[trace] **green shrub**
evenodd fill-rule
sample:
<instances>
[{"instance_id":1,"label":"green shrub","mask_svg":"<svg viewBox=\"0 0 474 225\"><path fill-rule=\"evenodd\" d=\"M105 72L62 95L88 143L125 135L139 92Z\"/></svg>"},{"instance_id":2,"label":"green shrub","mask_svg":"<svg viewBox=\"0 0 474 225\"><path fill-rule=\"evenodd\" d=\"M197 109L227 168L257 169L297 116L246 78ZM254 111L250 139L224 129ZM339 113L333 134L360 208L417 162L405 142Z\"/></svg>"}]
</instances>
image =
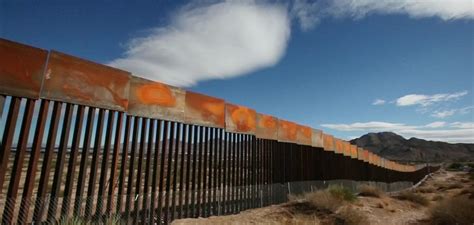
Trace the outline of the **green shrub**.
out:
<instances>
[{"instance_id":1,"label":"green shrub","mask_svg":"<svg viewBox=\"0 0 474 225\"><path fill-rule=\"evenodd\" d=\"M457 170L461 169L462 165L463 164L457 163L453 163L447 168L453 170Z\"/></svg>"},{"instance_id":2,"label":"green shrub","mask_svg":"<svg viewBox=\"0 0 474 225\"><path fill-rule=\"evenodd\" d=\"M351 202L355 200L356 200L357 197L356 196L352 191L340 185L330 185L327 191L333 196L340 199Z\"/></svg>"}]
</instances>

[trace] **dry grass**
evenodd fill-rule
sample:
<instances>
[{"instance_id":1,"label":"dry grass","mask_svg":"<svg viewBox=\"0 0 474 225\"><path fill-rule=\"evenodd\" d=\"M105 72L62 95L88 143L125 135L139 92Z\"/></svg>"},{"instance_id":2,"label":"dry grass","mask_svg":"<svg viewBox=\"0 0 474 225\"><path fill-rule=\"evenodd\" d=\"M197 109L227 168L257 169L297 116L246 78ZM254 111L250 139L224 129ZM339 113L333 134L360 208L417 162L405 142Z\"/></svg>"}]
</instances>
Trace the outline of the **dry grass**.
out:
<instances>
[{"instance_id":1,"label":"dry grass","mask_svg":"<svg viewBox=\"0 0 474 225\"><path fill-rule=\"evenodd\" d=\"M409 201L420 205L427 206L429 203L428 199L422 195L419 194L412 191L403 191L393 197L396 198L396 199Z\"/></svg>"},{"instance_id":2,"label":"dry grass","mask_svg":"<svg viewBox=\"0 0 474 225\"><path fill-rule=\"evenodd\" d=\"M444 197L440 195L437 195L433 197L432 200L433 201L439 201L444 199Z\"/></svg>"},{"instance_id":3,"label":"dry grass","mask_svg":"<svg viewBox=\"0 0 474 225\"><path fill-rule=\"evenodd\" d=\"M368 218L362 213L351 206L348 202L353 200L353 194L342 188L338 187L331 187L327 189L296 196L289 196L292 202L287 205L287 209L291 212L292 216L291 220L286 224L336 224L359 225L368 224Z\"/></svg>"},{"instance_id":4,"label":"dry grass","mask_svg":"<svg viewBox=\"0 0 474 225\"><path fill-rule=\"evenodd\" d=\"M460 180L462 183L468 183L471 181L467 178L464 178Z\"/></svg>"},{"instance_id":5,"label":"dry grass","mask_svg":"<svg viewBox=\"0 0 474 225\"><path fill-rule=\"evenodd\" d=\"M431 223L434 224L474 224L474 214L472 211L474 208L474 200L461 197L454 197L456 198L447 199L441 202L437 205L430 209Z\"/></svg>"},{"instance_id":6,"label":"dry grass","mask_svg":"<svg viewBox=\"0 0 474 225\"><path fill-rule=\"evenodd\" d=\"M315 192L305 193L305 194L298 196L290 196L290 201L293 201L306 202L312 207L319 210L327 210L333 212L335 211L344 204L344 200L341 198L335 196L329 192L327 191L317 191Z\"/></svg>"},{"instance_id":7,"label":"dry grass","mask_svg":"<svg viewBox=\"0 0 474 225\"><path fill-rule=\"evenodd\" d=\"M464 186L458 183L453 183L448 185L447 186L447 190L452 189L458 189L463 187Z\"/></svg>"},{"instance_id":8,"label":"dry grass","mask_svg":"<svg viewBox=\"0 0 474 225\"><path fill-rule=\"evenodd\" d=\"M381 197L384 193L381 189L375 186L369 185L362 185L358 187L359 193L358 195L360 196L371 197Z\"/></svg>"},{"instance_id":9,"label":"dry grass","mask_svg":"<svg viewBox=\"0 0 474 225\"><path fill-rule=\"evenodd\" d=\"M462 184L455 182L457 181L452 181L456 183L452 183L448 184L444 183L438 184L437 187L438 187L437 190L442 191L461 188L464 186Z\"/></svg>"},{"instance_id":10,"label":"dry grass","mask_svg":"<svg viewBox=\"0 0 474 225\"><path fill-rule=\"evenodd\" d=\"M121 222L119 218L117 217L112 217L107 219L103 222L101 222L87 221L79 218L73 217L73 218L66 220L58 224L63 225L89 225L98 224L111 225L115 225L126 224L122 222Z\"/></svg>"},{"instance_id":11,"label":"dry grass","mask_svg":"<svg viewBox=\"0 0 474 225\"><path fill-rule=\"evenodd\" d=\"M464 195L472 193L474 191L467 189L463 189L457 194L460 195Z\"/></svg>"},{"instance_id":12,"label":"dry grass","mask_svg":"<svg viewBox=\"0 0 474 225\"><path fill-rule=\"evenodd\" d=\"M337 212L335 224L357 225L362 225L369 224L368 219L368 217L359 211L351 207L345 207L341 209L341 210Z\"/></svg>"},{"instance_id":13,"label":"dry grass","mask_svg":"<svg viewBox=\"0 0 474 225\"><path fill-rule=\"evenodd\" d=\"M436 189L434 187L430 186L426 186L424 187L420 187L416 189L416 192L423 193L432 193L436 191Z\"/></svg>"},{"instance_id":14,"label":"dry grass","mask_svg":"<svg viewBox=\"0 0 474 225\"><path fill-rule=\"evenodd\" d=\"M298 214L296 215L294 215L294 216L283 223L280 224L302 225L320 225L321 223L319 219L315 216L311 216Z\"/></svg>"}]
</instances>

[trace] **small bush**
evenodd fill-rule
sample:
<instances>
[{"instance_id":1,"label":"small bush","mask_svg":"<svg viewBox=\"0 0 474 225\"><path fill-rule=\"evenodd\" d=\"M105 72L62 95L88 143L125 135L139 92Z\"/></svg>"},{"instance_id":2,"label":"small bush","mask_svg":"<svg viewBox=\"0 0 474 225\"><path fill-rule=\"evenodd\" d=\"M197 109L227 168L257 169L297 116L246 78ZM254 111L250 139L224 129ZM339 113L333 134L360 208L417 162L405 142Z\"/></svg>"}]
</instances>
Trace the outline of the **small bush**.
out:
<instances>
[{"instance_id":1,"label":"small bush","mask_svg":"<svg viewBox=\"0 0 474 225\"><path fill-rule=\"evenodd\" d=\"M468 179L464 178L460 180L462 183L468 183L471 181Z\"/></svg>"},{"instance_id":2,"label":"small bush","mask_svg":"<svg viewBox=\"0 0 474 225\"><path fill-rule=\"evenodd\" d=\"M440 195L437 195L433 197L432 200L433 201L438 201L444 199L444 197Z\"/></svg>"},{"instance_id":3,"label":"small bush","mask_svg":"<svg viewBox=\"0 0 474 225\"><path fill-rule=\"evenodd\" d=\"M332 185L327 188L328 192L333 196L340 199L351 202L357 199L354 193L350 190L342 186L338 185Z\"/></svg>"},{"instance_id":4,"label":"small bush","mask_svg":"<svg viewBox=\"0 0 474 225\"><path fill-rule=\"evenodd\" d=\"M447 190L452 189L456 189L464 187L460 184L458 183L457 183L453 183L446 186Z\"/></svg>"},{"instance_id":5,"label":"small bush","mask_svg":"<svg viewBox=\"0 0 474 225\"><path fill-rule=\"evenodd\" d=\"M343 205L344 205L344 203L343 199L336 197L327 191L318 191L314 192L308 193L304 195L304 199L314 207L320 209L328 210L333 212Z\"/></svg>"},{"instance_id":6,"label":"small bush","mask_svg":"<svg viewBox=\"0 0 474 225\"><path fill-rule=\"evenodd\" d=\"M430 210L430 215L432 224L474 224L474 213L471 212L474 208L474 201L460 197L455 197L457 198L447 199L441 202Z\"/></svg>"},{"instance_id":7,"label":"small bush","mask_svg":"<svg viewBox=\"0 0 474 225\"><path fill-rule=\"evenodd\" d=\"M367 216L351 207L345 207L340 210L336 215L336 224L359 225L362 225L369 224Z\"/></svg>"},{"instance_id":8,"label":"small bush","mask_svg":"<svg viewBox=\"0 0 474 225\"><path fill-rule=\"evenodd\" d=\"M394 196L396 199L410 201L414 203L419 204L425 206L429 204L429 203L428 199L421 195L413 192L411 191L403 191L398 194L399 195Z\"/></svg>"},{"instance_id":9,"label":"small bush","mask_svg":"<svg viewBox=\"0 0 474 225\"><path fill-rule=\"evenodd\" d=\"M416 189L416 192L423 193L433 193L435 190L435 188L430 186L426 187L421 187Z\"/></svg>"},{"instance_id":10,"label":"small bush","mask_svg":"<svg viewBox=\"0 0 474 225\"><path fill-rule=\"evenodd\" d=\"M474 172L470 172L469 175L469 179L473 181L474 181Z\"/></svg>"},{"instance_id":11,"label":"small bush","mask_svg":"<svg viewBox=\"0 0 474 225\"><path fill-rule=\"evenodd\" d=\"M448 168L448 169L453 170L457 170L461 169L462 165L463 164L457 163L452 163Z\"/></svg>"},{"instance_id":12,"label":"small bush","mask_svg":"<svg viewBox=\"0 0 474 225\"><path fill-rule=\"evenodd\" d=\"M474 193L474 189L463 189L457 194L460 195L465 195L469 194Z\"/></svg>"},{"instance_id":13,"label":"small bush","mask_svg":"<svg viewBox=\"0 0 474 225\"><path fill-rule=\"evenodd\" d=\"M379 197L383 195L384 194L382 190L379 188L375 186L369 185L362 185L358 187L359 193L358 195L360 196L373 197Z\"/></svg>"}]
</instances>

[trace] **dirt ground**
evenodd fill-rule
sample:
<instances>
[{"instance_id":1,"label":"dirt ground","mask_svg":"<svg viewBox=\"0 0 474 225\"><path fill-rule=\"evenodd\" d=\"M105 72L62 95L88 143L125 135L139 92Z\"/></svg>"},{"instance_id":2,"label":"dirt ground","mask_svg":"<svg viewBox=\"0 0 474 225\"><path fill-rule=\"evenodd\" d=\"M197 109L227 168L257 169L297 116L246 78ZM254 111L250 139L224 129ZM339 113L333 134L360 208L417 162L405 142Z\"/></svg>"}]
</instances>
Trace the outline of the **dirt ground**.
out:
<instances>
[{"instance_id":1,"label":"dirt ground","mask_svg":"<svg viewBox=\"0 0 474 225\"><path fill-rule=\"evenodd\" d=\"M474 189L474 181L470 179L467 173L461 172L453 172L440 170L429 177L417 187L411 189L411 191L424 197L428 200L426 205L416 203L411 201L401 200L394 198L398 193L385 193L379 197L363 197L359 196L356 201L349 203L342 207L348 207L355 211L366 216L366 220L363 224L381 224L385 225L406 224L430 224L429 219L429 210L431 206L436 205L439 201L456 196L460 196L471 199L474 198L473 187ZM172 223L175 225L202 224L347 224L330 218L330 212L320 211L304 212L296 207L298 204L294 202L290 202L282 204L270 206L262 208L244 211L237 215L217 216L208 218L186 219L177 220Z\"/></svg>"}]
</instances>

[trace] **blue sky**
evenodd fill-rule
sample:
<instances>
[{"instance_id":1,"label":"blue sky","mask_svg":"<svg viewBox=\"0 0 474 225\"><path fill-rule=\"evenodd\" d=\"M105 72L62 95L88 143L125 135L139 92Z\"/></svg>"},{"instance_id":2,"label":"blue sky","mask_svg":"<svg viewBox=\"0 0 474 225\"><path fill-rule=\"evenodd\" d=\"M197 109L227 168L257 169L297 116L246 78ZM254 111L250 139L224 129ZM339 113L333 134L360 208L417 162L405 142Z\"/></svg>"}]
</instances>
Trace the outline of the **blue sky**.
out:
<instances>
[{"instance_id":1,"label":"blue sky","mask_svg":"<svg viewBox=\"0 0 474 225\"><path fill-rule=\"evenodd\" d=\"M226 99L230 102L251 107L261 112L321 129L344 139L350 139L369 132L394 131L404 136L453 142L474 142L474 100L473 96L474 74L474 4L472 0L431 1L403 0L396 1L352 0L318 1L293 0L289 1L143 1L139 3L114 2L110 1L26 2L0 1L0 37L47 49L54 49L84 58L125 69L137 75Z\"/></svg>"}]
</instances>

